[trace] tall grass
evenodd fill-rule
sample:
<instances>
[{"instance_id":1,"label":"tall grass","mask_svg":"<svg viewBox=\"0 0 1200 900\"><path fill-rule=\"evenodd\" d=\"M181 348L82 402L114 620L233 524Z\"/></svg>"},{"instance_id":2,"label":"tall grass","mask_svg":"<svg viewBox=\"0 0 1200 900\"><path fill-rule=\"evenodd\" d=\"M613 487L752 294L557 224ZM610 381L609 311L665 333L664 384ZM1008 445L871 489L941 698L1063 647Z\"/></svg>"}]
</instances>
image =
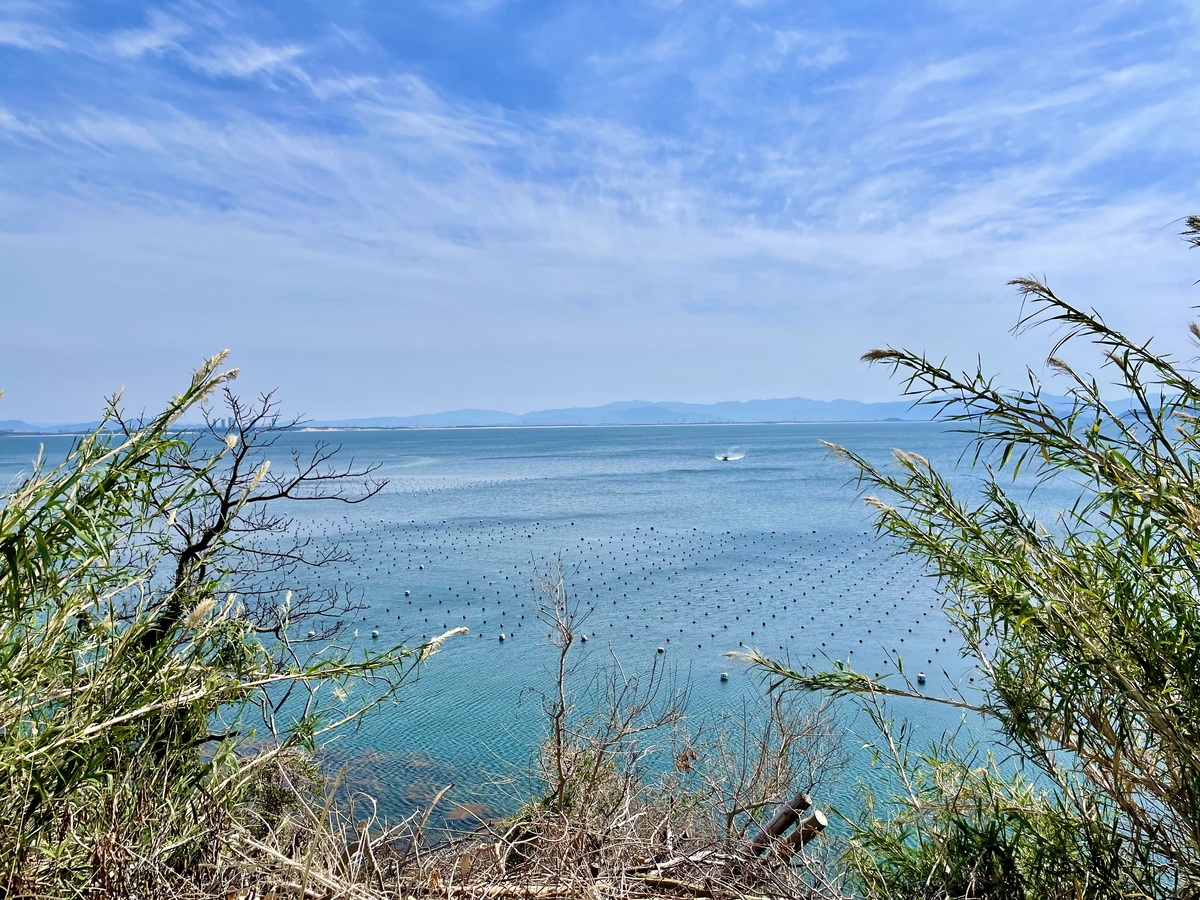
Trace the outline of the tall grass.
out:
<instances>
[{"instance_id":1,"label":"tall grass","mask_svg":"<svg viewBox=\"0 0 1200 900\"><path fill-rule=\"evenodd\" d=\"M351 723L397 690L436 645L367 651L339 638L337 627L322 630L323 642L306 641L288 593L281 591L251 617L236 593L229 591L223 556L209 556L202 577L181 577L178 522L205 522L218 539L230 534L263 482L263 464L231 478L230 456L239 450L236 438L207 446L178 431L181 419L237 374L219 371L223 355L209 360L161 414L132 425L118 415L115 399L104 426L77 441L63 462L52 467L39 459L28 478L11 488L0 510L0 896L69 896L100 891L111 896L143 896L169 883L201 885L219 869L218 857L233 835L269 835L280 824L263 821L272 784L278 815L303 809L308 754L322 735ZM264 628L263 608L274 618ZM320 795L319 778L308 785ZM351 682L366 686L350 694Z\"/></svg>"},{"instance_id":2,"label":"tall grass","mask_svg":"<svg viewBox=\"0 0 1200 900\"><path fill-rule=\"evenodd\" d=\"M959 374L920 353L890 348L869 352L864 359L891 367L911 397L974 436L979 492L963 498L933 465L916 453L897 450L890 466L836 446L830 449L855 467L882 532L927 564L939 582L948 623L959 633L977 684L949 696L929 697L903 677L881 680L848 670L800 673L759 656L756 662L781 683L861 698L882 729L902 790L861 822L847 862L869 897L1194 897L1200 895L1200 543L1200 380L1194 359L1183 363L1151 350L1151 341L1127 338L1093 311L1066 301L1034 278L1013 281L1024 301L1017 331L1046 326L1058 334L1046 364L1073 401L1066 411L1042 394L1041 378L1030 371L1026 390L1005 391L979 369ZM1011 778L1001 777L995 766L954 753L910 754L878 707L890 695L972 709L991 722L1003 743L1000 753L1020 761ZM1053 522L1039 522L1011 482L1023 468L1042 479L1067 479L1080 486L1080 499ZM1090 344L1113 387L1063 360L1065 345ZM1190 218L1186 238L1200 244L1200 218Z\"/></svg>"}]
</instances>

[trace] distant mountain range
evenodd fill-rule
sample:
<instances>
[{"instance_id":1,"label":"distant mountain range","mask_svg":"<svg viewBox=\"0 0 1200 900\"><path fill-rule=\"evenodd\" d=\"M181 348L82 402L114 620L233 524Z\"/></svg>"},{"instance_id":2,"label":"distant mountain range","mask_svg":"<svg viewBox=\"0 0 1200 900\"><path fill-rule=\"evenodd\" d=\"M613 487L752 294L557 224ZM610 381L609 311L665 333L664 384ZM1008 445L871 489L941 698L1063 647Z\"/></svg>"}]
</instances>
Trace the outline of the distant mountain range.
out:
<instances>
[{"instance_id":1,"label":"distant mountain range","mask_svg":"<svg viewBox=\"0 0 1200 900\"><path fill-rule=\"evenodd\" d=\"M496 426L564 426L694 424L778 422L880 421L889 419L928 420L929 416L920 410L913 410L907 402L866 403L847 400L819 401L796 397L783 399L732 401L704 404L675 402L621 401L598 406L551 409L518 414L494 410L466 409L440 413L398 417L380 417L311 422L308 427L358 427L362 428Z\"/></svg>"},{"instance_id":2,"label":"distant mountain range","mask_svg":"<svg viewBox=\"0 0 1200 900\"><path fill-rule=\"evenodd\" d=\"M637 425L784 422L877 421L895 419L923 421L930 417L921 410L913 410L907 402L866 403L848 400L820 401L796 398L720 402L711 404L673 402L621 401L594 407L579 407L543 410L519 414L487 409L462 409L447 412L396 417L379 417L309 421L305 427L326 428L410 428L433 427ZM78 433L94 429L100 423L29 423L17 420L0 420L0 433Z\"/></svg>"},{"instance_id":3,"label":"distant mountain range","mask_svg":"<svg viewBox=\"0 0 1200 900\"><path fill-rule=\"evenodd\" d=\"M75 434L89 432L95 430L101 423L97 421L85 423L55 424L32 424L19 420L0 420L0 434Z\"/></svg>"},{"instance_id":4,"label":"distant mountain range","mask_svg":"<svg viewBox=\"0 0 1200 900\"><path fill-rule=\"evenodd\" d=\"M439 413L397 417L379 417L310 421L303 425L309 428L412 428L508 426L576 426L812 422L930 421L928 410L913 407L906 401L869 403L849 400L821 401L795 397L791 398L723 402L704 404L674 402L622 401L594 407L579 407L543 410L520 414L484 409L464 409ZM93 429L100 423L32 424L17 420L0 420L0 434L35 434L82 433ZM1042 395L1058 411L1070 408L1070 398ZM1127 407L1129 403L1119 403L1117 407Z\"/></svg>"}]
</instances>

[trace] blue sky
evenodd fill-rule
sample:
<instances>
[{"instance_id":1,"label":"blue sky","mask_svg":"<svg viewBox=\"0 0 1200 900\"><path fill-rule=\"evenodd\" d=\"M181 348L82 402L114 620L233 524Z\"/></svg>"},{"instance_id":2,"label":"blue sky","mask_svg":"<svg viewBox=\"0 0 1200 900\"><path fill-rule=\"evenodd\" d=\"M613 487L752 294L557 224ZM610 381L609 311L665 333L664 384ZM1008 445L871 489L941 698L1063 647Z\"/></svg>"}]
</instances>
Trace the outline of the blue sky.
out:
<instances>
[{"instance_id":1,"label":"blue sky","mask_svg":"<svg viewBox=\"0 0 1200 900\"><path fill-rule=\"evenodd\" d=\"M288 409L323 418L489 407L515 411L631 399L705 401L781 396L892 400L896 386L856 360L864 350L890 342L1016 377L1024 364L1039 365L1051 335L1016 340L1008 333L1019 307L1006 279L1033 273L1123 329L1182 355L1200 264L1178 241L1179 217L1199 211L1200 7L1193 2L918 2L421 0L137 3L0 0L0 388L0 417L46 422L93 418L104 396L123 384L131 407L161 404L205 355L229 346L246 392L278 387Z\"/></svg>"}]
</instances>

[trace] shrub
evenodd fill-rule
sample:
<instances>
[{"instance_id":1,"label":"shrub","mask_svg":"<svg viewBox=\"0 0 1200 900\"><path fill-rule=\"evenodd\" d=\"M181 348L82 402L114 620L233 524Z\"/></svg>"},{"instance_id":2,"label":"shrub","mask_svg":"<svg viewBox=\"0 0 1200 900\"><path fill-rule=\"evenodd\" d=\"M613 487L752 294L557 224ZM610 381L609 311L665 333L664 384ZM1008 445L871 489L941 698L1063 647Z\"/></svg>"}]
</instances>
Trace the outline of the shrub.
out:
<instances>
[{"instance_id":1,"label":"shrub","mask_svg":"<svg viewBox=\"0 0 1200 900\"><path fill-rule=\"evenodd\" d=\"M941 698L986 716L1023 765L1013 781L955 755L910 757L904 742L888 739L894 764L905 773L898 812L860 822L849 858L869 896L1190 896L1200 892L1200 614L1196 599L1200 576L1200 389L1194 364L1177 362L1109 327L1098 314L1070 304L1035 279L1013 281L1025 301L1018 331L1045 325L1061 331L1047 366L1068 384L1068 407L1046 397L1032 371L1026 390L1004 392L980 370L959 375L920 354L889 348L864 356L900 375L908 395L972 435L975 467L983 477L979 497L967 502L924 457L896 450L894 467L880 466L840 446L830 449L856 467L882 531L925 562L938 579L945 611L976 671L977 691ZM886 696L921 697L912 684L876 679L842 668L822 673L800 673L758 656L766 673L789 684L863 698L872 709ZM1004 480L1025 470L1037 481L1069 479L1080 487L1080 499L1055 522L1039 522ZM1122 402L1060 358L1061 347L1083 340L1099 347ZM1187 239L1200 241L1200 219L1191 218Z\"/></svg>"},{"instance_id":2,"label":"shrub","mask_svg":"<svg viewBox=\"0 0 1200 900\"><path fill-rule=\"evenodd\" d=\"M0 808L0 897L60 895L99 888L111 895L144 895L150 887L208 864L253 813L246 801L267 798L280 811L308 776L306 754L322 734L350 723L395 691L433 646L364 651L344 634L340 614L354 606L349 595L284 590L298 568L335 558L299 539L276 505L290 499L362 499L380 488L368 469L336 468L326 448L273 472L262 455L282 432L269 395L247 408L227 388L236 371L219 372L224 355L210 359L159 416L128 421L112 400L104 424L76 442L61 465L37 463L30 477L11 489L0 508ZM179 425L215 391L223 391L231 414L196 433ZM352 702L346 693L354 682L366 686Z\"/></svg>"}]
</instances>

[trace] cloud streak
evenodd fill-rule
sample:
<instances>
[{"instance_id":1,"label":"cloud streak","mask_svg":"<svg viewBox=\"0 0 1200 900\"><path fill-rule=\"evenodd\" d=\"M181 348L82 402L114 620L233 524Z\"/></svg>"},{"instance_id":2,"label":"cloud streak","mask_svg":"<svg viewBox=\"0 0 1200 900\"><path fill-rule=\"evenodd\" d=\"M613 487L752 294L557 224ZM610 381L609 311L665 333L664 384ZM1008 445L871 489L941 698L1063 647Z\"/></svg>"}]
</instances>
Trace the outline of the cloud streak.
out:
<instances>
[{"instance_id":1,"label":"cloud streak","mask_svg":"<svg viewBox=\"0 0 1200 900\"><path fill-rule=\"evenodd\" d=\"M1037 356L1005 336L1016 310L1002 284L1007 277L1042 270L1139 333L1179 331L1191 283L1168 226L1190 201L1196 175L1189 150L1200 116L1194 90L1197 23L1182 4L1157 4L1152 27L1137 4L1086 20L1068 11L1045 13L1044 31L1010 36L1035 7L959 15L930 4L906 22L841 20L838 7L800 11L769 3L738 7L716 2L621 9L576 4L528 21L510 4L432 5L405 18L270 19L247 7L150 7L137 22L85 23L78 7L8 9L0 39L37 88L0 94L0 259L18 297L0 347L6 418L79 418L97 390L142 377L146 398L169 394L189 360L226 344L297 406L319 416L408 414L469 405L516 409L598 403L630 395L701 401L798 394L883 400L893 389L855 362L865 347L888 342L989 358L1009 372ZM506 85L505 69L540 73L555 89L530 102L525 75ZM1134 291L1152 287L1164 300L1148 305Z\"/></svg>"}]
</instances>

